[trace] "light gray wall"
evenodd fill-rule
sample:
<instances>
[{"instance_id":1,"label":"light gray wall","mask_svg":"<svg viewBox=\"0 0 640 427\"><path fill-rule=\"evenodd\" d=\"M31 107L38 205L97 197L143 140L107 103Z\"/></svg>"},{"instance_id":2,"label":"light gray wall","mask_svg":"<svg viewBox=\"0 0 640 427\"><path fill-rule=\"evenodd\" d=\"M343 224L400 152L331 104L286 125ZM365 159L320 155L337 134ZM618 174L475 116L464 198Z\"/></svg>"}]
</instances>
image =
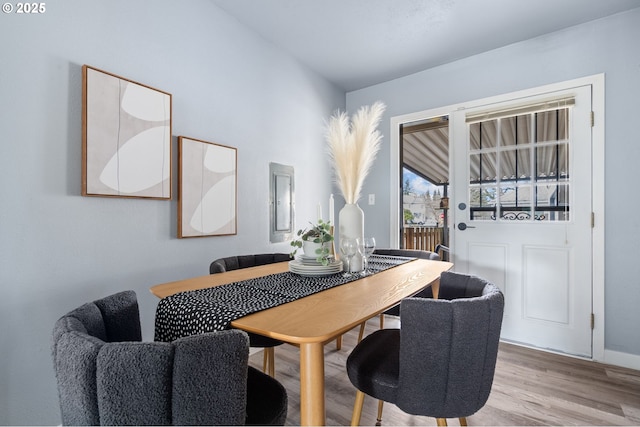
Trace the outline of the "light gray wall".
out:
<instances>
[{"instance_id":1,"label":"light gray wall","mask_svg":"<svg viewBox=\"0 0 640 427\"><path fill-rule=\"evenodd\" d=\"M154 284L207 274L209 264L214 258L235 254L278 251L289 252L287 243L270 245L268 225L268 166L271 161L295 166L298 226L315 217L317 202L322 201L326 210L331 183L323 135L324 120L337 108L344 109L345 94L273 46L254 35L208 1L142 0L66 0L46 3L47 11L41 15L1 14L0 21L0 123L1 134L0 177L0 425L60 424L59 411L50 351L51 330L56 319L78 305L124 289L135 289L140 301L145 339L152 340L156 298L147 290ZM170 201L81 197L81 65L88 64L173 94L174 199ZM177 182L176 167L178 134L238 148L238 235L177 240Z\"/></svg>"},{"instance_id":2,"label":"light gray wall","mask_svg":"<svg viewBox=\"0 0 640 427\"><path fill-rule=\"evenodd\" d=\"M637 119L640 115L640 8L635 10L464 59L406 77L347 94L347 110L354 111L359 107L381 99L388 107L380 129L385 136L384 146L366 183L362 194L376 193L376 206L362 205L365 214L365 233L377 236L382 245L388 244L389 217L390 117L402 115L601 73L605 73L606 99L605 195L606 207L605 312L605 349L640 356L640 264L637 260L640 226L636 218L640 205L640 200L635 194L638 178L638 160L640 156L640 144Z\"/></svg>"}]
</instances>

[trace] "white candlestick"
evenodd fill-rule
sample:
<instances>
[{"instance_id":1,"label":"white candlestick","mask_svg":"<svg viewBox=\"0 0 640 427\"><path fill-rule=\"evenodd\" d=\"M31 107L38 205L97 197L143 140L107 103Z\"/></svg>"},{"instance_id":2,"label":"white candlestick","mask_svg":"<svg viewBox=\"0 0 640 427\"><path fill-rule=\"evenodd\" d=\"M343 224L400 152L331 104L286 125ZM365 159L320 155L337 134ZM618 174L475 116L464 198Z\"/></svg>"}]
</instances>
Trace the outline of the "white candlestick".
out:
<instances>
[{"instance_id":1,"label":"white candlestick","mask_svg":"<svg viewBox=\"0 0 640 427\"><path fill-rule=\"evenodd\" d=\"M318 220L322 220L322 210L321 205L322 204L318 203L317 208L317 216Z\"/></svg>"},{"instance_id":2,"label":"white candlestick","mask_svg":"<svg viewBox=\"0 0 640 427\"><path fill-rule=\"evenodd\" d=\"M334 217L334 198L333 194L331 194L329 200L329 219L331 226L335 226Z\"/></svg>"}]
</instances>

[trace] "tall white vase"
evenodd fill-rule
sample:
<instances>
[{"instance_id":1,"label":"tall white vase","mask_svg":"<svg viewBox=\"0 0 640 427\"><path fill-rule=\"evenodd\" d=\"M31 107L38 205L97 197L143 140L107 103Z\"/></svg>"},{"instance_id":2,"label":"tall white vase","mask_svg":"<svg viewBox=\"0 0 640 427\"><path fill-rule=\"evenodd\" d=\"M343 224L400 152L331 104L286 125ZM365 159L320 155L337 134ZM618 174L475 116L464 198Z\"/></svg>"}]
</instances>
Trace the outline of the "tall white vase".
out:
<instances>
[{"instance_id":1,"label":"tall white vase","mask_svg":"<svg viewBox=\"0 0 640 427\"><path fill-rule=\"evenodd\" d=\"M362 239L364 236L364 214L362 210L357 204L347 204L339 211L339 238L340 240L348 238L356 239L358 238ZM357 254L351 259L350 266L350 272L360 272L363 268L363 262L361 254Z\"/></svg>"}]
</instances>

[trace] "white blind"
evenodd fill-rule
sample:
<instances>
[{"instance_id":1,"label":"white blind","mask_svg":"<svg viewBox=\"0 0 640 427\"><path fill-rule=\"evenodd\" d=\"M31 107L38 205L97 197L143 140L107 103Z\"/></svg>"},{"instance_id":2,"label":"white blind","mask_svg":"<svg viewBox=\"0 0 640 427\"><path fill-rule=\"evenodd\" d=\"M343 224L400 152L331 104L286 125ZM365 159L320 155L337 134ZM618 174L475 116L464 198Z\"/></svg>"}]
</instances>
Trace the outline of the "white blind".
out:
<instances>
[{"instance_id":1,"label":"white blind","mask_svg":"<svg viewBox=\"0 0 640 427\"><path fill-rule=\"evenodd\" d=\"M466 122L471 123L490 120L499 118L503 118L553 110L575 105L575 100L574 96L569 98L565 98L552 100L531 104L527 104L507 109L497 110L488 110L481 112L470 114L466 116Z\"/></svg>"}]
</instances>

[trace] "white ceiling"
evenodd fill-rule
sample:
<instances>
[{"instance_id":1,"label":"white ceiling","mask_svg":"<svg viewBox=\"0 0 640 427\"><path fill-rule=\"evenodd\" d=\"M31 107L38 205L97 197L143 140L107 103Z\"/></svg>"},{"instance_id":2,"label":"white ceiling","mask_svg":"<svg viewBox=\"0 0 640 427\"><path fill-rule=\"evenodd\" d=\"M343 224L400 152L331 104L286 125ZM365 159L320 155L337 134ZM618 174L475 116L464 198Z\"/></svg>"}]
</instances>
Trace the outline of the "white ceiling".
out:
<instances>
[{"instance_id":1,"label":"white ceiling","mask_svg":"<svg viewBox=\"0 0 640 427\"><path fill-rule=\"evenodd\" d=\"M351 91L407 75L476 54L620 12L640 7L640 0L211 0L218 6L269 41L289 52L303 63L346 91Z\"/></svg>"}]
</instances>

